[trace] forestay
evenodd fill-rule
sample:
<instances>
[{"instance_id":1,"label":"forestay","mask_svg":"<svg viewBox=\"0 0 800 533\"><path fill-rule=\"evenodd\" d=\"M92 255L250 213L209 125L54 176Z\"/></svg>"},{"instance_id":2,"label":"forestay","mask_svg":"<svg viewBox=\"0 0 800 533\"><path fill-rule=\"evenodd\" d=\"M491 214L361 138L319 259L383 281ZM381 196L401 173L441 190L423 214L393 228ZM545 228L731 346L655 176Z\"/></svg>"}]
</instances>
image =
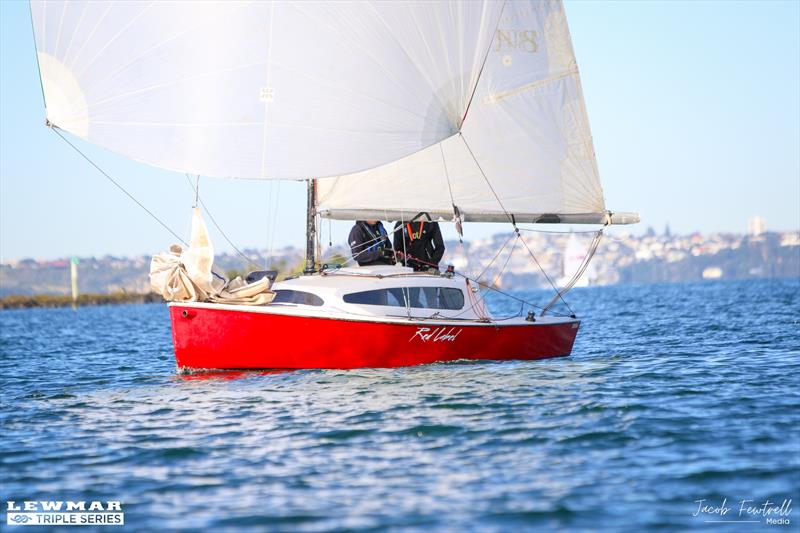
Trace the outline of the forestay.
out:
<instances>
[{"instance_id":1,"label":"forestay","mask_svg":"<svg viewBox=\"0 0 800 533\"><path fill-rule=\"evenodd\" d=\"M448 2L193 2L33 1L31 11L48 121L52 125L131 158L163 168L206 176L252 178L303 178L342 175L398 160L453 135L459 128L498 22L503 3L490 1Z\"/></svg>"},{"instance_id":2,"label":"forestay","mask_svg":"<svg viewBox=\"0 0 800 533\"><path fill-rule=\"evenodd\" d=\"M318 211L324 217L350 219L407 219L422 210L438 217L453 218L456 206L466 220L506 222L512 214L517 222L630 223L638 220L638 215L622 214L607 218L577 66L562 3L536 1L506 2L479 82L461 130L439 143L397 161L366 171L329 180L320 180L318 184Z\"/></svg>"}]
</instances>

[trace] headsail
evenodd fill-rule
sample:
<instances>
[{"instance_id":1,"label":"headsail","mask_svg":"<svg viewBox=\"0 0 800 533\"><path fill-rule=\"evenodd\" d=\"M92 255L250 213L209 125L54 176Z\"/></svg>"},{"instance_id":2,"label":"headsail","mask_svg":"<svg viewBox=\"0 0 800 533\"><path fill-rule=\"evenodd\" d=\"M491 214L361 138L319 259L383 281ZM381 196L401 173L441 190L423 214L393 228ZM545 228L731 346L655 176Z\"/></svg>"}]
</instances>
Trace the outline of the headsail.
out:
<instances>
[{"instance_id":1,"label":"headsail","mask_svg":"<svg viewBox=\"0 0 800 533\"><path fill-rule=\"evenodd\" d=\"M449 219L453 217L456 206L466 220L506 222L512 214L517 222L630 223L639 220L636 214L607 217L578 71L563 7L560 1L548 2L533 0L506 3L473 99L461 131L438 144L394 162L367 171L318 182L318 212L329 218L407 218L423 211Z\"/></svg>"},{"instance_id":2,"label":"headsail","mask_svg":"<svg viewBox=\"0 0 800 533\"><path fill-rule=\"evenodd\" d=\"M340 175L395 161L451 136L459 127L499 20L502 3L488 0L469 2L231 2L177 1L173 2L31 1L38 59L50 124L136 160L175 171L220 177L296 179Z\"/></svg>"}]
</instances>

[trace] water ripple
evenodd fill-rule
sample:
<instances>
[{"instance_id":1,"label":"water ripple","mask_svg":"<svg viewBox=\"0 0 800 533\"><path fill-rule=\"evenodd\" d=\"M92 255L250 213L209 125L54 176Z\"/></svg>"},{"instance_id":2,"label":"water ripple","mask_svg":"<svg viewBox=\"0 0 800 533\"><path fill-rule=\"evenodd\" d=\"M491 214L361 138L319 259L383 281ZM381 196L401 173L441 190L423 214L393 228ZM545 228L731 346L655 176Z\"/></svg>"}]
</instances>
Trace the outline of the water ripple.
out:
<instances>
[{"instance_id":1,"label":"water ripple","mask_svg":"<svg viewBox=\"0 0 800 533\"><path fill-rule=\"evenodd\" d=\"M415 530L425 528L448 531L638 531L713 530L693 513L699 500L800 501L800 325L800 281L778 281L576 289L569 298L584 320L572 357L539 362L460 362L396 369L231 372L176 376L165 306L0 311L1 395L0 479L5 500L122 500L128 525L139 530ZM498 314L514 313L517 307L490 300ZM729 524L724 531L752 531L752 525ZM537 290L526 297L545 299Z\"/></svg>"}]
</instances>

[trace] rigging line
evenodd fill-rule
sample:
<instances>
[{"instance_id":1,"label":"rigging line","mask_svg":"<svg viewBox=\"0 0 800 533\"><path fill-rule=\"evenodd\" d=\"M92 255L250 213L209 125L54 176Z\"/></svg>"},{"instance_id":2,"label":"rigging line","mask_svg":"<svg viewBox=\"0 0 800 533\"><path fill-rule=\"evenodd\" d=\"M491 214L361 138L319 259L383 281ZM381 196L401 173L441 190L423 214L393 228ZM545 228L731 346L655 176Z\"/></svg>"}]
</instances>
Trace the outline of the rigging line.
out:
<instances>
[{"instance_id":1,"label":"rigging line","mask_svg":"<svg viewBox=\"0 0 800 533\"><path fill-rule=\"evenodd\" d=\"M347 257L343 266L347 266L357 262L357 257L359 257L362 253L367 252L369 248L368 244L376 242L379 238L379 236L368 241L366 241L359 246L364 247L359 252L353 253L351 247L351 256L348 260Z\"/></svg>"},{"instance_id":2,"label":"rigging line","mask_svg":"<svg viewBox=\"0 0 800 533\"><path fill-rule=\"evenodd\" d=\"M213 224L230 246L245 260L252 266L260 269L260 264L253 261L238 248L235 245L228 237L219 225L203 201L199 196L199 190L194 188L188 175L188 173L186 176L190 186L192 187L195 192L197 199Z\"/></svg>"},{"instance_id":3,"label":"rigging line","mask_svg":"<svg viewBox=\"0 0 800 533\"><path fill-rule=\"evenodd\" d=\"M151 211L140 202L119 183L115 180L95 163L76 146L67 139L56 127L52 127L51 130L53 131L96 169L147 213L163 227L183 244L188 246L188 243L184 240Z\"/></svg>"},{"instance_id":4,"label":"rigging line","mask_svg":"<svg viewBox=\"0 0 800 533\"><path fill-rule=\"evenodd\" d=\"M369 247L365 245L367 245L378 241L383 238L382 234L370 240L366 241L360 245L364 248L357 253L353 254L352 255L351 259L347 260L346 264L351 262L355 262L357 257L369 250ZM395 228L391 232L387 232L387 236L392 235L402 228Z\"/></svg>"},{"instance_id":5,"label":"rigging line","mask_svg":"<svg viewBox=\"0 0 800 533\"><path fill-rule=\"evenodd\" d=\"M541 272L550 285L573 315L575 314L568 303L560 296L560 292L550 277L541 265L533 252L522 237L516 224L514 217L506 209L503 203L482 168L471 148L460 131L459 136L468 150L472 158L499 205L519 236L523 244Z\"/></svg>"},{"instance_id":6,"label":"rigging line","mask_svg":"<svg viewBox=\"0 0 800 533\"><path fill-rule=\"evenodd\" d=\"M264 262L264 266L265 270L268 269L268 265L270 254L271 256L270 235L271 235L270 231L272 227L272 203L273 194L274 180L269 180L268 191L267 203L268 209L267 214L266 241L268 246Z\"/></svg>"},{"instance_id":7,"label":"rigging line","mask_svg":"<svg viewBox=\"0 0 800 533\"><path fill-rule=\"evenodd\" d=\"M527 306L538 309L543 309L543 307L499 289L488 284L472 278L460 272L456 271L454 274L468 281L474 282L481 287L498 293ZM371 274L361 274L338 272L339 268L330 268L325 270L333 275L370 278L384 278L409 277L420 276L416 273L406 274L377 275ZM570 315L566 315L562 313L551 312L552 315L562 317L570 317Z\"/></svg>"},{"instance_id":8,"label":"rigging line","mask_svg":"<svg viewBox=\"0 0 800 533\"><path fill-rule=\"evenodd\" d=\"M508 266L511 259L516 248L517 243L519 239L519 237L515 241L502 268L497 274L492 282L491 287L495 286L502 276ZM454 316L457 317L472 309L483 301L486 296L486 292L480 296L480 297L476 299L473 305L469 308Z\"/></svg>"},{"instance_id":9,"label":"rigging line","mask_svg":"<svg viewBox=\"0 0 800 533\"><path fill-rule=\"evenodd\" d=\"M492 259L484 268L481 273L475 278L479 280L488 270L491 266L497 259L513 237L517 236L517 233L512 233L500 249L495 255Z\"/></svg>"},{"instance_id":10,"label":"rigging line","mask_svg":"<svg viewBox=\"0 0 800 533\"><path fill-rule=\"evenodd\" d=\"M472 279L458 272L455 273L455 274L474 282L481 287L498 293L516 301L537 309L544 309L540 306L491 286L484 282ZM560 313L552 313L558 316L567 316Z\"/></svg>"},{"instance_id":11,"label":"rigging line","mask_svg":"<svg viewBox=\"0 0 800 533\"><path fill-rule=\"evenodd\" d=\"M566 285L560 290L558 295L553 298L543 309L540 316L543 316L556 302L561 295L565 294L574 287L574 286L587 269L599 245L603 235L603 229L600 229L595 236L590 244L587 254L576 272Z\"/></svg>"},{"instance_id":12,"label":"rigging line","mask_svg":"<svg viewBox=\"0 0 800 533\"><path fill-rule=\"evenodd\" d=\"M34 49L37 67L38 78L40 82L40 86L44 108L46 113L47 107L45 95L41 73L41 69L39 63L38 51L36 47L36 34L33 19L32 9L32 5L29 1L29 9L31 25L31 29L34 42Z\"/></svg>"},{"instance_id":13,"label":"rigging line","mask_svg":"<svg viewBox=\"0 0 800 533\"><path fill-rule=\"evenodd\" d=\"M443 150L443 143L439 143L443 166L448 187L449 195L451 200L451 204L453 208L453 220L455 223L459 239L459 244L462 254L466 255L464 250L463 235L461 227L462 220L459 211L455 205L452 190L451 183L449 179L449 175Z\"/></svg>"},{"instance_id":14,"label":"rigging line","mask_svg":"<svg viewBox=\"0 0 800 533\"><path fill-rule=\"evenodd\" d=\"M493 32L482 63L477 76L469 99L460 123L459 126L459 133L460 133L476 93L482 75L494 42L500 24L502 20L502 16L506 5L506 0L504 0Z\"/></svg>"},{"instance_id":15,"label":"rigging line","mask_svg":"<svg viewBox=\"0 0 800 533\"><path fill-rule=\"evenodd\" d=\"M533 303L529 301L511 294L479 280L473 278L460 272L456 271L454 274L468 281L472 281L482 288L493 291L497 293L520 303L536 309L545 309L541 306ZM359 274L346 274L336 272L338 268L329 268L328 271L334 272L338 275L345 275L359 277L381 277L385 278L396 277L405 277L417 275L418 274L406 274L379 276L368 274L363 275ZM572 316L556 312L551 311L551 315L562 317L567 317ZM353 259L348 259L345 265L353 261ZM482 297L480 301L486 298ZM361 253L359 252L356 257ZM419 262L425 262L421 260Z\"/></svg>"},{"instance_id":16,"label":"rigging line","mask_svg":"<svg viewBox=\"0 0 800 533\"><path fill-rule=\"evenodd\" d=\"M467 288L467 292L469 299L471 303L471 308L476 309L476 314L482 317L486 317L485 309L485 305L480 305L476 297L476 293L479 289L479 286L473 287L469 280L465 280L465 284Z\"/></svg>"},{"instance_id":17,"label":"rigging line","mask_svg":"<svg viewBox=\"0 0 800 533\"><path fill-rule=\"evenodd\" d=\"M454 219L456 216L456 211L452 189L451 184L449 178L449 174L447 169L446 160L444 155L442 143L440 141L439 145L442 158L443 166L444 171L448 187L449 195L451 200L451 204L453 207L453 211ZM462 240L460 235L458 240Z\"/></svg>"},{"instance_id":18,"label":"rigging line","mask_svg":"<svg viewBox=\"0 0 800 533\"><path fill-rule=\"evenodd\" d=\"M537 309L543 309L543 307L532 303L526 300L514 296L474 278L457 271L455 271L453 275L457 275L468 281L472 281L484 288L491 290L521 303ZM403 274L387 275L382 277L412 276L417 274ZM427 262L421 259L416 259L421 263L434 267L437 265ZM571 316L558 313L552 313L555 315L563 317ZM363 275L366 277L376 277L372 275ZM349 274L347 275L359 276L359 274ZM516 234L512 234L513 238Z\"/></svg>"},{"instance_id":19,"label":"rigging line","mask_svg":"<svg viewBox=\"0 0 800 533\"><path fill-rule=\"evenodd\" d=\"M520 238L523 244L538 267L556 293L556 299L560 299L565 305L574 318L575 314L570 305L564 299L562 293L558 289L550 277L541 265L535 255L526 242L520 234Z\"/></svg>"},{"instance_id":20,"label":"rigging line","mask_svg":"<svg viewBox=\"0 0 800 533\"><path fill-rule=\"evenodd\" d=\"M357 262L357 258L362 254L369 250L369 247L366 245L379 241L384 237L379 235L379 236L364 242L359 246L364 248L362 250L352 255L352 250L351 251L352 257L346 260L343 266L353 263ZM402 229L402 227L396 227L391 232L387 232L387 238L391 236L393 237L396 232Z\"/></svg>"},{"instance_id":21,"label":"rigging line","mask_svg":"<svg viewBox=\"0 0 800 533\"><path fill-rule=\"evenodd\" d=\"M474 162L478 168L481 174L498 203L511 224L513 225L516 231L516 224L514 219L511 214L507 211L494 188L482 168L471 148L462 133L460 131L458 134L471 156Z\"/></svg>"},{"instance_id":22,"label":"rigging line","mask_svg":"<svg viewBox=\"0 0 800 533\"><path fill-rule=\"evenodd\" d=\"M479 285L481 287L491 290L516 301L537 309L543 309L542 306L537 305L526 300L512 295L477 279L456 271L455 274L467 280L472 281ZM358 256L367 251L367 247L356 254L353 254L351 258L346 260L345 265L346 265L356 262ZM365 242L364 245L377 241L380 237ZM517 234L512 234L506 242L503 248L507 245L511 238ZM397 228L392 231L393 234L401 228ZM552 313L561 316L567 316L559 313ZM424 261L420 260L418 261L425 263ZM435 266L432 263L431 266Z\"/></svg>"},{"instance_id":23,"label":"rigging line","mask_svg":"<svg viewBox=\"0 0 800 533\"><path fill-rule=\"evenodd\" d=\"M602 234L602 230L595 235L590 244L586 255L581 262L578 268L570 280L560 292L565 293L573 287L577 281L583 274L586 270L592 258L598 247Z\"/></svg>"},{"instance_id":24,"label":"rigging line","mask_svg":"<svg viewBox=\"0 0 800 533\"><path fill-rule=\"evenodd\" d=\"M277 182L274 188L274 200L270 207L269 229L270 233L269 242L269 253L271 257L274 250L274 242L278 219L278 210L280 203L280 197L282 182L282 180L271 180Z\"/></svg>"},{"instance_id":25,"label":"rigging line","mask_svg":"<svg viewBox=\"0 0 800 533\"><path fill-rule=\"evenodd\" d=\"M394 250L394 245L393 243L395 234L393 230L392 234L392 238L390 239L388 238L389 234L387 231L387 239L389 240L389 244L391 249L393 253L393 257L396 265L396 250ZM387 223L391 222L388 217L388 214L384 208L384 219L387 220Z\"/></svg>"},{"instance_id":26,"label":"rigging line","mask_svg":"<svg viewBox=\"0 0 800 533\"><path fill-rule=\"evenodd\" d=\"M405 212L401 211L401 233L403 246L403 250L404 262L405 262L407 255L406 239L405 228L404 213Z\"/></svg>"},{"instance_id":27,"label":"rigging line","mask_svg":"<svg viewBox=\"0 0 800 533\"><path fill-rule=\"evenodd\" d=\"M454 273L469 281L473 281L482 288L493 291L499 294L535 309L544 309L543 307L528 301L522 298L517 297L507 292L501 290L484 282L470 278L458 272ZM553 315L561 317L566 317L571 315L565 315L561 313L550 312ZM486 299L484 294L478 302Z\"/></svg>"},{"instance_id":28,"label":"rigging line","mask_svg":"<svg viewBox=\"0 0 800 533\"><path fill-rule=\"evenodd\" d=\"M563 295L564 294L573 288L575 284L580 278L586 270L599 244L600 238L602 235L602 231L599 231L592 240L589 246L587 253L571 278L560 291Z\"/></svg>"},{"instance_id":29,"label":"rigging line","mask_svg":"<svg viewBox=\"0 0 800 533\"><path fill-rule=\"evenodd\" d=\"M403 247L403 259L402 263L405 265L407 264L406 237L405 226L404 213L402 209L400 213L401 217L400 225ZM406 311L409 318L411 318L410 307L410 300L408 292L405 288L404 290L404 295L406 307ZM397 252L395 249L395 255ZM395 234L393 237L397 235Z\"/></svg>"},{"instance_id":30,"label":"rigging line","mask_svg":"<svg viewBox=\"0 0 800 533\"><path fill-rule=\"evenodd\" d=\"M314 185L315 195L315 211L314 215L315 233L315 262L314 267L316 271L318 264L321 268L320 259L322 256L322 218L316 210L316 180Z\"/></svg>"}]
</instances>

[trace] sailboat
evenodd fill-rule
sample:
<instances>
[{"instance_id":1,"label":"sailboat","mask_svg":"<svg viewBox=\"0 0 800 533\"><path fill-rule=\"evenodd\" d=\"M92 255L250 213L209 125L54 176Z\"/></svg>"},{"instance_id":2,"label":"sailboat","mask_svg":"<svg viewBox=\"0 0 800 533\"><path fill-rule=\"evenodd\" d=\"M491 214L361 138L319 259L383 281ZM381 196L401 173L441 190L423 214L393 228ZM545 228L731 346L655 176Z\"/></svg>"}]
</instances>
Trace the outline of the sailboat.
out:
<instances>
[{"instance_id":1,"label":"sailboat","mask_svg":"<svg viewBox=\"0 0 800 533\"><path fill-rule=\"evenodd\" d=\"M558 315L550 311L563 290L543 309L500 319L487 313L480 288L491 285L454 270L420 272L398 265L327 267L316 253L320 219L409 221L423 215L447 223L491 222L509 225L514 247L539 264L519 229L521 224L631 224L639 215L609 211L605 206L576 61L561 1L301 2L62 2L33 0L31 11L48 126L80 151L68 138L76 137L146 164L188 175L218 178L304 180L308 183L306 260L304 275L273 283L268 275L250 284L221 286L211 270L213 254L199 211L195 211L190 248L173 250L174 273L169 307L177 368L183 371L211 369L392 367L458 360L536 359L570 355L580 322L574 314Z\"/></svg>"},{"instance_id":2,"label":"sailboat","mask_svg":"<svg viewBox=\"0 0 800 533\"><path fill-rule=\"evenodd\" d=\"M579 271L584 263L586 263L587 255L586 247L582 245L575 233L570 233L563 251L562 266L562 275L556 285L564 287L571 281L575 273ZM577 277L571 287L588 287L596 276L591 264L587 263L587 267L583 273Z\"/></svg>"}]
</instances>

